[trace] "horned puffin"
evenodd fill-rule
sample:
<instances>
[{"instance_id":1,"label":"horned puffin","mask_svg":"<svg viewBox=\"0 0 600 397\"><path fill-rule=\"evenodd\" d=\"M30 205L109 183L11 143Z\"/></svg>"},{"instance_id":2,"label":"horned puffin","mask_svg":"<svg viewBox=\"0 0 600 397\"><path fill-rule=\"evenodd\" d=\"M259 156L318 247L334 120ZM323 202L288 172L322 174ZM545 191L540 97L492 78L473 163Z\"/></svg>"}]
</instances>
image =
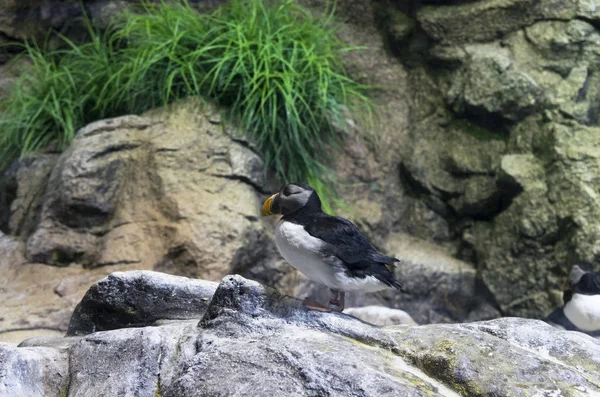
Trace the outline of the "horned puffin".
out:
<instances>
[{"instance_id":1,"label":"horned puffin","mask_svg":"<svg viewBox=\"0 0 600 397\"><path fill-rule=\"evenodd\" d=\"M389 288L402 289L402 285L395 277L391 270L400 259L380 254L358 230L356 226L346 219L326 214L322 210L320 197L312 187L303 183L292 183L285 186L266 200L262 208L262 217L278 214L282 215L276 226L275 238L276 246L285 260L311 280L324 284L332 290L328 308L333 311L342 311L344 306L345 291L356 291L374 292Z\"/></svg>"},{"instance_id":2,"label":"horned puffin","mask_svg":"<svg viewBox=\"0 0 600 397\"><path fill-rule=\"evenodd\" d=\"M600 273L584 270L581 265L573 265L569 278L570 288L563 292L563 296L564 306L557 309L544 320L555 326L569 330L584 332L596 337L600 337Z\"/></svg>"}]
</instances>

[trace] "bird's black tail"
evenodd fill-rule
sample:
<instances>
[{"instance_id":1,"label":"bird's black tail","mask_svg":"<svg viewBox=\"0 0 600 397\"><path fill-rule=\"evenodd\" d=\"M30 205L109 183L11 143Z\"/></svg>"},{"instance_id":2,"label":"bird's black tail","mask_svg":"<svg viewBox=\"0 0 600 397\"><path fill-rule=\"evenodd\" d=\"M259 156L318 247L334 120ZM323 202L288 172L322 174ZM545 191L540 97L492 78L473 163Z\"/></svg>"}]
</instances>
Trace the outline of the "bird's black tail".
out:
<instances>
[{"instance_id":1,"label":"bird's black tail","mask_svg":"<svg viewBox=\"0 0 600 397\"><path fill-rule=\"evenodd\" d=\"M401 262L400 260L394 257L382 255L377 253L373 254L371 259L375 262L385 264L391 264L397 262Z\"/></svg>"},{"instance_id":2,"label":"bird's black tail","mask_svg":"<svg viewBox=\"0 0 600 397\"><path fill-rule=\"evenodd\" d=\"M397 280L394 274L395 263L402 261L394 257L382 255L377 253L372 255L371 260L379 265L372 266L378 268L378 271L375 272L375 276L381 281L387 285L393 288L398 289L405 292L403 285Z\"/></svg>"}]
</instances>

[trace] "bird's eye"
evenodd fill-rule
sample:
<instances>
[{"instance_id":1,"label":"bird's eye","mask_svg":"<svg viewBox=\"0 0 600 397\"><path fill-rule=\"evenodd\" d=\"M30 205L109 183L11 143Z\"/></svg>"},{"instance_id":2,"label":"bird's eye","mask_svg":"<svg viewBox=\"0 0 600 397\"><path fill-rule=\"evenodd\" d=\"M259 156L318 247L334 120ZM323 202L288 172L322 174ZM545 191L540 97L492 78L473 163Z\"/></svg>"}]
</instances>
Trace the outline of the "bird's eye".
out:
<instances>
[{"instance_id":1,"label":"bird's eye","mask_svg":"<svg viewBox=\"0 0 600 397\"><path fill-rule=\"evenodd\" d=\"M286 186L283 190L283 192L282 192L284 196L289 196L291 193L289 186Z\"/></svg>"}]
</instances>

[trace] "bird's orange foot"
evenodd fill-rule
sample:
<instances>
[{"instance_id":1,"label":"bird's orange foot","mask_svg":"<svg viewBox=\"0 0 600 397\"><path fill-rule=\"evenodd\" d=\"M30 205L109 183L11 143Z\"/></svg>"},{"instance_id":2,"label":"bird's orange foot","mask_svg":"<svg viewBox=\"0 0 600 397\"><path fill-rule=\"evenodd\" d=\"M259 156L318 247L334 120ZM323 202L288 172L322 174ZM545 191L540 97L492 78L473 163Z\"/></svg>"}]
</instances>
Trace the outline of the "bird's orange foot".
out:
<instances>
[{"instance_id":1,"label":"bird's orange foot","mask_svg":"<svg viewBox=\"0 0 600 397\"><path fill-rule=\"evenodd\" d=\"M332 311L341 312L344 310L345 304L345 292L340 290L331 289L332 295L329 302L329 309Z\"/></svg>"},{"instance_id":2,"label":"bird's orange foot","mask_svg":"<svg viewBox=\"0 0 600 397\"><path fill-rule=\"evenodd\" d=\"M344 303L339 300L335 300L333 299L329 301L329 305L328 306L331 311L342 312L344 308L343 304Z\"/></svg>"},{"instance_id":3,"label":"bird's orange foot","mask_svg":"<svg viewBox=\"0 0 600 397\"><path fill-rule=\"evenodd\" d=\"M304 299L303 304L308 308L312 310L324 311L328 311L329 309L325 306L319 302L315 300L313 300L308 297Z\"/></svg>"}]
</instances>

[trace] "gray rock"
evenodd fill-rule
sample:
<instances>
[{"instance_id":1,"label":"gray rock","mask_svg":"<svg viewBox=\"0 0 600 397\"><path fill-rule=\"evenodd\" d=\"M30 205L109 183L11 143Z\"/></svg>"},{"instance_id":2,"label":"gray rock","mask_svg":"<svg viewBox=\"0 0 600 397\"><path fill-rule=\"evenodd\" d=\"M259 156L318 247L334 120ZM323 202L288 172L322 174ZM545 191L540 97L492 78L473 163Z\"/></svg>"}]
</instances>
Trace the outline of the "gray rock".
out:
<instances>
[{"instance_id":1,"label":"gray rock","mask_svg":"<svg viewBox=\"0 0 600 397\"><path fill-rule=\"evenodd\" d=\"M0 396L7 397L18 397L66 396L68 391L68 355L66 351L43 347L17 347L11 344L0 343Z\"/></svg>"},{"instance_id":2,"label":"gray rock","mask_svg":"<svg viewBox=\"0 0 600 397\"><path fill-rule=\"evenodd\" d=\"M453 383L455 389L464 395L533 395L540 393L547 395L560 395L564 393L593 396L600 392L598 385L600 363L596 355L600 345L595 339L579 333L559 331L540 321L511 318L455 326L443 325L434 325L422 328L402 327L394 330L395 339L399 344L399 355L414 362L424 372Z\"/></svg>"},{"instance_id":3,"label":"gray rock","mask_svg":"<svg viewBox=\"0 0 600 397\"><path fill-rule=\"evenodd\" d=\"M537 110L543 100L543 91L539 84L529 75L523 72L506 69L490 58L486 58L479 60L475 60L470 64L466 73L462 95L458 100L463 102L454 105L460 114L460 109L464 108L466 112L477 114L496 114L511 120L519 120Z\"/></svg>"},{"instance_id":4,"label":"gray rock","mask_svg":"<svg viewBox=\"0 0 600 397\"><path fill-rule=\"evenodd\" d=\"M401 325L417 325L417 324L408 313L398 309L394 309L382 306L378 306L373 305L371 306L346 308L342 313L347 314L372 324L380 326Z\"/></svg>"},{"instance_id":5,"label":"gray rock","mask_svg":"<svg viewBox=\"0 0 600 397\"><path fill-rule=\"evenodd\" d=\"M138 327L150 325L160 319L184 319L201 318L206 310L210 300L217 287L217 283L201 280L194 280L177 276L173 276L151 271L132 271L130 272L116 272L94 284L88 291L82 300L75 309L68 328L67 335L83 335L99 331L128 327Z\"/></svg>"},{"instance_id":6,"label":"gray rock","mask_svg":"<svg viewBox=\"0 0 600 397\"><path fill-rule=\"evenodd\" d=\"M463 395L559 395L592 396L600 394L600 342L577 332L560 331L540 321L511 318L469 324L375 327L343 314L308 310L297 300L281 296L271 289L239 276L226 276L218 287L201 322L175 321L165 325L104 331L58 343L48 340L29 341L27 348L0 344L0 357L19 357L23 363L18 366L0 366L3 376L0 384L5 395L56 396L136 395L140 397L233 396L282 395L291 396L370 396L393 395L419 396L438 395L455 397ZM55 358L54 366L42 371L27 371L38 364L41 356ZM34 385L51 385L54 389L41 389Z\"/></svg>"}]
</instances>

